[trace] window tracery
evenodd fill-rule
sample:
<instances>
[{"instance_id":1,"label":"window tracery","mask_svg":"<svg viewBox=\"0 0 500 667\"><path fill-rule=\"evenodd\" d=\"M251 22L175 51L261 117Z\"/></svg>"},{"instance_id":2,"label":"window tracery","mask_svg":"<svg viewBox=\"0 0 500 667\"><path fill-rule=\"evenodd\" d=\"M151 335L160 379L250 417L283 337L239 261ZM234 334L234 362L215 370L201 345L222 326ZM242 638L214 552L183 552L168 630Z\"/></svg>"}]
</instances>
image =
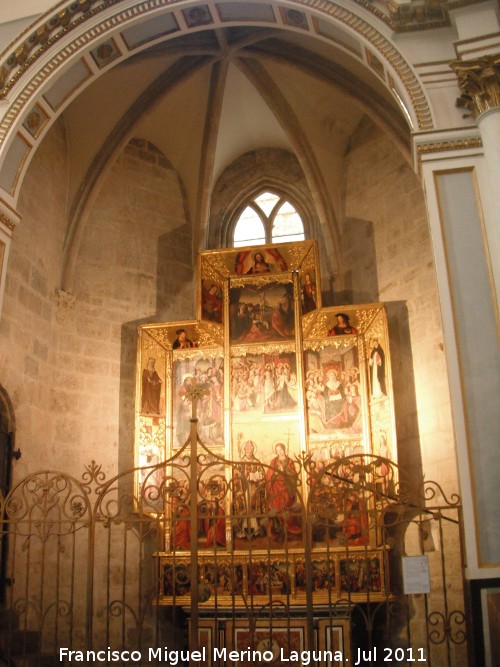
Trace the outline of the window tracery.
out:
<instances>
[{"instance_id":1,"label":"window tracery","mask_svg":"<svg viewBox=\"0 0 500 667\"><path fill-rule=\"evenodd\" d=\"M297 209L287 197L265 190L247 200L243 206L235 216L235 220L231 226L230 243L233 247L239 247L247 245L262 245L266 243L296 241L305 240L305 227L301 216Z\"/></svg>"}]
</instances>

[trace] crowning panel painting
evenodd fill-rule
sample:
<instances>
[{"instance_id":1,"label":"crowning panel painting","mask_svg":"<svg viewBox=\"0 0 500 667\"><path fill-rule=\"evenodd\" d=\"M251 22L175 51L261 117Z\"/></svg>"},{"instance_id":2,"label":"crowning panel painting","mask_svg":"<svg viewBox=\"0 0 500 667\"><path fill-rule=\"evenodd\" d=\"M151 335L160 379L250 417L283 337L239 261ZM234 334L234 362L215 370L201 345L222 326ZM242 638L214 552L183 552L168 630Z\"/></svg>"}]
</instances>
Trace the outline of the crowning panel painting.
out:
<instances>
[{"instance_id":1,"label":"crowning panel painting","mask_svg":"<svg viewBox=\"0 0 500 667\"><path fill-rule=\"evenodd\" d=\"M230 337L231 343L260 343L272 341L293 340L295 331L295 314L293 292L293 284L272 282L262 285L247 283L243 286L231 287L230 292Z\"/></svg>"}]
</instances>

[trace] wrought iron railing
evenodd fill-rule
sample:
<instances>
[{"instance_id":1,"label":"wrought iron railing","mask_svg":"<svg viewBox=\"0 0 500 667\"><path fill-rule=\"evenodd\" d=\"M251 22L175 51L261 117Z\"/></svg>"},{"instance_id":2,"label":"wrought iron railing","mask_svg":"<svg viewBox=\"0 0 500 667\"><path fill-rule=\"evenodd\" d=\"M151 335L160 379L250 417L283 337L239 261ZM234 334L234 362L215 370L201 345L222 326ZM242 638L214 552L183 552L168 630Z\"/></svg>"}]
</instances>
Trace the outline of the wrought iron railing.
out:
<instances>
[{"instance_id":1,"label":"wrought iron railing","mask_svg":"<svg viewBox=\"0 0 500 667\"><path fill-rule=\"evenodd\" d=\"M400 664L416 659L438 666L467 665L461 553L461 509L459 496L446 497L437 482L412 483L392 461L364 454L338 459L323 467L307 456L266 465L255 459L228 461L213 454L197 439L195 422L190 440L175 456L159 465L126 471L108 480L101 466L92 461L79 480L63 472L37 471L18 482L1 502L3 531L9 533L7 570L11 583L7 590L0 640L3 660L12 665L20 658L67 660L69 651L104 651L102 662L116 662L122 651L136 652L134 661L145 664L165 657L164 651L206 649L205 664L223 664L222 650L248 644L249 649L276 651L272 664L280 664L277 651L338 649L376 665L389 655ZM404 595L401 562L402 555L428 556L431 592L418 595Z\"/></svg>"}]
</instances>

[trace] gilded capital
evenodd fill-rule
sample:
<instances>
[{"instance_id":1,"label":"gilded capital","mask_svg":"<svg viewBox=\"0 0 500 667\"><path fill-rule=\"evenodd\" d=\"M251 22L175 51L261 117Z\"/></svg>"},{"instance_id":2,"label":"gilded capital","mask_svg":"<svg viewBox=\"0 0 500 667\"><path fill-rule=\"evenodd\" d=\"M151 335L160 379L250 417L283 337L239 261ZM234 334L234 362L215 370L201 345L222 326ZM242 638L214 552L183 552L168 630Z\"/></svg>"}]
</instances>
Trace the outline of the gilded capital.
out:
<instances>
[{"instance_id":1,"label":"gilded capital","mask_svg":"<svg viewBox=\"0 0 500 667\"><path fill-rule=\"evenodd\" d=\"M457 99L457 106L466 108L471 111L474 118L491 109L500 108L500 55L493 55L466 61L455 61L449 64L457 74L459 87L463 91L461 97Z\"/></svg>"}]
</instances>

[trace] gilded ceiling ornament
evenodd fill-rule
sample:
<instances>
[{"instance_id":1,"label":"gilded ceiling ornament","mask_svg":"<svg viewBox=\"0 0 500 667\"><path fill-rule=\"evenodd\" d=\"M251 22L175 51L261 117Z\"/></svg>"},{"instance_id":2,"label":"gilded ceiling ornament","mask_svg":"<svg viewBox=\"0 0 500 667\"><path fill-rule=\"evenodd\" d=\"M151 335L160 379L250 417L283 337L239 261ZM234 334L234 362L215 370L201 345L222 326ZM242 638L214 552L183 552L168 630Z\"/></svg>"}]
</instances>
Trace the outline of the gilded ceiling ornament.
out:
<instances>
[{"instance_id":1,"label":"gilded ceiling ornament","mask_svg":"<svg viewBox=\"0 0 500 667\"><path fill-rule=\"evenodd\" d=\"M327 335L329 327L329 322L331 315L324 313L319 313L319 314L316 320L308 333L309 336L314 337L322 337Z\"/></svg>"},{"instance_id":2,"label":"gilded ceiling ornament","mask_svg":"<svg viewBox=\"0 0 500 667\"><path fill-rule=\"evenodd\" d=\"M148 329L147 333L154 339L164 348L170 348L172 343L169 338L169 329L166 327L160 327L156 328Z\"/></svg>"},{"instance_id":3,"label":"gilded ceiling ornament","mask_svg":"<svg viewBox=\"0 0 500 667\"><path fill-rule=\"evenodd\" d=\"M461 97L457 99L456 106L470 110L475 120L482 114L491 109L500 108L500 54L464 61L455 61L449 64L457 74L459 87L463 91Z\"/></svg>"},{"instance_id":4,"label":"gilded ceiling ornament","mask_svg":"<svg viewBox=\"0 0 500 667\"><path fill-rule=\"evenodd\" d=\"M205 347L212 346L222 346L224 342L224 332L223 328L215 324L209 323L204 323L202 327L196 327L195 329L197 336L196 342L201 346Z\"/></svg>"},{"instance_id":5,"label":"gilded ceiling ornament","mask_svg":"<svg viewBox=\"0 0 500 667\"><path fill-rule=\"evenodd\" d=\"M30 130L34 132L39 126L42 120L40 115L37 111L33 111L28 115L26 123Z\"/></svg>"},{"instance_id":6,"label":"gilded ceiling ornament","mask_svg":"<svg viewBox=\"0 0 500 667\"><path fill-rule=\"evenodd\" d=\"M202 262L202 273L204 274L206 270L206 267L211 266L216 273L216 274L220 280L221 276L225 277L229 277L232 271L228 267L227 259L228 255L219 253L218 254L208 255L204 255ZM233 254L231 252L231 260ZM234 258L233 261L234 264Z\"/></svg>"},{"instance_id":7,"label":"gilded ceiling ornament","mask_svg":"<svg viewBox=\"0 0 500 667\"><path fill-rule=\"evenodd\" d=\"M27 50L25 63L21 65L17 60L17 53L4 52L5 60L0 68L0 99L4 99L9 91L33 64L43 56L48 49L76 28L80 28L84 22L90 19L96 24L76 37L71 44L67 45L38 71L16 100L0 125L0 143L2 143L11 124L38 88L56 68L60 67L68 56L92 43L98 35L101 39L108 30L114 30L117 26L162 7L172 4L171 0L153 0L135 5L115 14L111 17L95 23L99 13L113 5L118 4L123 0L89 0L83 3L74 3L68 8L46 20L44 24L49 27L50 33L48 39L41 44L37 31L30 34L28 30L21 49ZM322 12L337 20L365 38L386 58L400 78L412 101L417 119L419 129L432 129L433 125L432 117L425 94L412 70L390 41L386 39L366 21L330 0L299 0L305 7L314 6L314 10ZM360 5L367 8L381 18L386 14L379 13L368 0L354 0ZM454 7L472 3L477 0L454 0Z\"/></svg>"},{"instance_id":8,"label":"gilded ceiling ornament","mask_svg":"<svg viewBox=\"0 0 500 667\"><path fill-rule=\"evenodd\" d=\"M212 18L206 6L198 6L184 12L187 16L190 27L198 26L207 24L212 22Z\"/></svg>"},{"instance_id":9,"label":"gilded ceiling ornament","mask_svg":"<svg viewBox=\"0 0 500 667\"><path fill-rule=\"evenodd\" d=\"M288 24L296 27L308 29L306 16L303 13L293 9L285 9L285 14Z\"/></svg>"},{"instance_id":10,"label":"gilded ceiling ornament","mask_svg":"<svg viewBox=\"0 0 500 667\"><path fill-rule=\"evenodd\" d=\"M4 200L5 199L0 198L0 222L13 232L16 224L20 222L21 218L15 209Z\"/></svg>"},{"instance_id":11,"label":"gilded ceiling ornament","mask_svg":"<svg viewBox=\"0 0 500 667\"><path fill-rule=\"evenodd\" d=\"M203 257L201 261L201 270L202 278L205 279L217 282L218 285L227 273L227 269L225 266L225 273L222 273L214 267L213 263L209 261L208 257Z\"/></svg>"},{"instance_id":12,"label":"gilded ceiling ornament","mask_svg":"<svg viewBox=\"0 0 500 667\"><path fill-rule=\"evenodd\" d=\"M165 351L163 347L159 345L157 341L156 341L151 337L143 332L142 343L143 349L149 354L153 354L157 356L162 356Z\"/></svg>"},{"instance_id":13,"label":"gilded ceiling ornament","mask_svg":"<svg viewBox=\"0 0 500 667\"><path fill-rule=\"evenodd\" d=\"M4 214L0 212L0 223L1 223L6 226L9 230L13 231L15 227L15 224Z\"/></svg>"}]
</instances>

